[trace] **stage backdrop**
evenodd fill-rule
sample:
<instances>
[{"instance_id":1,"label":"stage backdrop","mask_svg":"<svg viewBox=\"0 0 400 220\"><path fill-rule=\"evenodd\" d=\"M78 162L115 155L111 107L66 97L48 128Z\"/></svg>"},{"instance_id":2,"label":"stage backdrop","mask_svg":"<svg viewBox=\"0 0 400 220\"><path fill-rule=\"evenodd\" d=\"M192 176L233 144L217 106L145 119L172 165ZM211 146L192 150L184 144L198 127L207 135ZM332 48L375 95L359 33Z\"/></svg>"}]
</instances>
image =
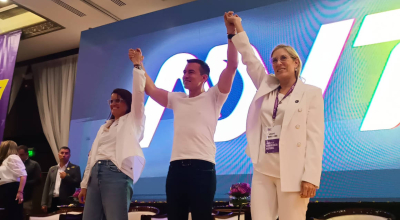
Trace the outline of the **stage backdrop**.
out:
<instances>
[{"instance_id":1,"label":"stage backdrop","mask_svg":"<svg viewBox=\"0 0 400 220\"><path fill-rule=\"evenodd\" d=\"M15 63L18 49L20 41L21 31L17 31L8 33L0 35L0 140L3 140L3 136L4 132L6 118L8 111L8 107L11 88L14 71Z\"/></svg>"},{"instance_id":2,"label":"stage backdrop","mask_svg":"<svg viewBox=\"0 0 400 220\"><path fill-rule=\"evenodd\" d=\"M319 87L324 91L325 109L325 146L323 164L322 184L314 201L400 201L400 128L396 128L400 122L400 85L400 30L398 24L400 20L400 0L344 0L330 1L308 0L289 1L283 0L268 1L264 0L200 0L191 3L89 30L82 33L69 142L73 154L72 161L79 163L83 171L87 161L87 156L99 127L104 123L110 112L107 102L113 89L119 87L131 90L133 65L128 58L128 49L140 47L144 53L146 69L157 85L172 91L184 91L180 78L187 59L194 57L205 60L211 68L210 86L216 84L220 73L225 65L227 37L222 15L225 11L234 10L243 18L243 24L256 51L270 73L273 69L269 61L270 53L275 46L282 43L288 44L296 48L305 66L301 74L305 82ZM215 137L217 149L216 161L217 175L217 187L216 200L228 199L227 193L231 184L237 182L251 182L252 164L244 152L246 144L245 125L247 111L255 90L247 74L244 65L240 64L231 93L222 110ZM146 165L141 178L134 188L134 200L165 200L165 181L168 169L173 139L173 115L170 109L164 109L146 97L146 120L145 137L141 144L146 158Z\"/></svg>"}]
</instances>

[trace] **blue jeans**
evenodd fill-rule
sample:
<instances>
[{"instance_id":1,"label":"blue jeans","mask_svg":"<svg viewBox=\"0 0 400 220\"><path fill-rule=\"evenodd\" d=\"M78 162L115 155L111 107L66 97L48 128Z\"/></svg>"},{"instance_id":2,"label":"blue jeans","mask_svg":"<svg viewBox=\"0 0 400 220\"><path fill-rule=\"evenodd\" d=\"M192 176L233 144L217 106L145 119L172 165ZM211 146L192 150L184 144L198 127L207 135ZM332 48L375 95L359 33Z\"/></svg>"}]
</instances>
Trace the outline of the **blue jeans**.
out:
<instances>
[{"instance_id":1,"label":"blue jeans","mask_svg":"<svg viewBox=\"0 0 400 220\"><path fill-rule=\"evenodd\" d=\"M83 215L83 220L128 220L128 213L131 200L133 193L133 180L116 167L111 161L100 160L96 162L95 166L93 166L89 180L87 190L86 200Z\"/></svg>"}]
</instances>

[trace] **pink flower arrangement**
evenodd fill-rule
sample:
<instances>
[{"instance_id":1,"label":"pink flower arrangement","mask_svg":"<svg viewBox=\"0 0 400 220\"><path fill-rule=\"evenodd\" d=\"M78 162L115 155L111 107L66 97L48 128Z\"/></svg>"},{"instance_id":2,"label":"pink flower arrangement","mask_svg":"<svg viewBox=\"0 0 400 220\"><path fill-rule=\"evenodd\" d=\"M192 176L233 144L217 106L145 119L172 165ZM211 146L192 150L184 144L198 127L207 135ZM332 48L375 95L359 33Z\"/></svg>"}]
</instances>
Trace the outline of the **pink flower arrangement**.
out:
<instances>
[{"instance_id":1,"label":"pink flower arrangement","mask_svg":"<svg viewBox=\"0 0 400 220\"><path fill-rule=\"evenodd\" d=\"M251 193L251 189L250 184L246 183L236 183L238 184L233 184L230 189L229 194L231 196L238 198L245 197L249 197Z\"/></svg>"},{"instance_id":2,"label":"pink flower arrangement","mask_svg":"<svg viewBox=\"0 0 400 220\"><path fill-rule=\"evenodd\" d=\"M77 198L78 198L80 191L81 193L81 188L80 188L76 189L76 190L72 197Z\"/></svg>"}]
</instances>

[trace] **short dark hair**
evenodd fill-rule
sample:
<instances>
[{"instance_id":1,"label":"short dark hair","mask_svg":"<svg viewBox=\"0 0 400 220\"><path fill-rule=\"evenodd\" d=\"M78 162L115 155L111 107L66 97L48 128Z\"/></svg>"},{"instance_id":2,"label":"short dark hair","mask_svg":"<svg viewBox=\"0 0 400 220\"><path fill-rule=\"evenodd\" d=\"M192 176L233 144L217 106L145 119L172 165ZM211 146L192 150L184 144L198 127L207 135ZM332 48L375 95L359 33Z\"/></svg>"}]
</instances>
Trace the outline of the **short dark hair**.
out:
<instances>
[{"instance_id":1,"label":"short dark hair","mask_svg":"<svg viewBox=\"0 0 400 220\"><path fill-rule=\"evenodd\" d=\"M127 109L126 114L131 112L132 94L131 92L125 89L117 88L113 90L112 94L114 93L118 95L124 100L127 105ZM110 119L115 119L114 114L113 116L111 112L109 118Z\"/></svg>"},{"instance_id":2,"label":"short dark hair","mask_svg":"<svg viewBox=\"0 0 400 220\"><path fill-rule=\"evenodd\" d=\"M71 151L69 147L65 146L64 146L60 148L59 152L64 149L64 150L68 150L71 155Z\"/></svg>"},{"instance_id":3,"label":"short dark hair","mask_svg":"<svg viewBox=\"0 0 400 220\"><path fill-rule=\"evenodd\" d=\"M18 152L20 150L24 150L25 153L28 153L28 147L24 145L20 145L18 148Z\"/></svg>"},{"instance_id":4,"label":"short dark hair","mask_svg":"<svg viewBox=\"0 0 400 220\"><path fill-rule=\"evenodd\" d=\"M205 74L209 76L210 70L209 66L208 65L208 64L203 61L199 59L190 59L186 61L189 63L196 63L200 65L200 71L201 75L204 75Z\"/></svg>"}]
</instances>

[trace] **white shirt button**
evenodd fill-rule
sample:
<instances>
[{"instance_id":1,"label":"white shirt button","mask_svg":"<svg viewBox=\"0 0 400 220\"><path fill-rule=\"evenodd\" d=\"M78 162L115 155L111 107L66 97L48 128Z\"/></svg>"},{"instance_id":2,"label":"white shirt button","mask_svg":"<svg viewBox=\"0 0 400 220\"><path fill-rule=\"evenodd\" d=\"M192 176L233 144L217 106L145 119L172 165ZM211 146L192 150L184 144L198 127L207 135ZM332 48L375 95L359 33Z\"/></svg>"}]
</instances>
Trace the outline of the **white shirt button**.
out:
<instances>
[{"instance_id":1,"label":"white shirt button","mask_svg":"<svg viewBox=\"0 0 400 220\"><path fill-rule=\"evenodd\" d=\"M301 147L301 143L299 141L297 144L297 147Z\"/></svg>"},{"instance_id":2,"label":"white shirt button","mask_svg":"<svg viewBox=\"0 0 400 220\"><path fill-rule=\"evenodd\" d=\"M295 128L298 129L300 128L300 125L296 125Z\"/></svg>"},{"instance_id":3,"label":"white shirt button","mask_svg":"<svg viewBox=\"0 0 400 220\"><path fill-rule=\"evenodd\" d=\"M299 107L298 112L302 112L302 108L300 108Z\"/></svg>"}]
</instances>

